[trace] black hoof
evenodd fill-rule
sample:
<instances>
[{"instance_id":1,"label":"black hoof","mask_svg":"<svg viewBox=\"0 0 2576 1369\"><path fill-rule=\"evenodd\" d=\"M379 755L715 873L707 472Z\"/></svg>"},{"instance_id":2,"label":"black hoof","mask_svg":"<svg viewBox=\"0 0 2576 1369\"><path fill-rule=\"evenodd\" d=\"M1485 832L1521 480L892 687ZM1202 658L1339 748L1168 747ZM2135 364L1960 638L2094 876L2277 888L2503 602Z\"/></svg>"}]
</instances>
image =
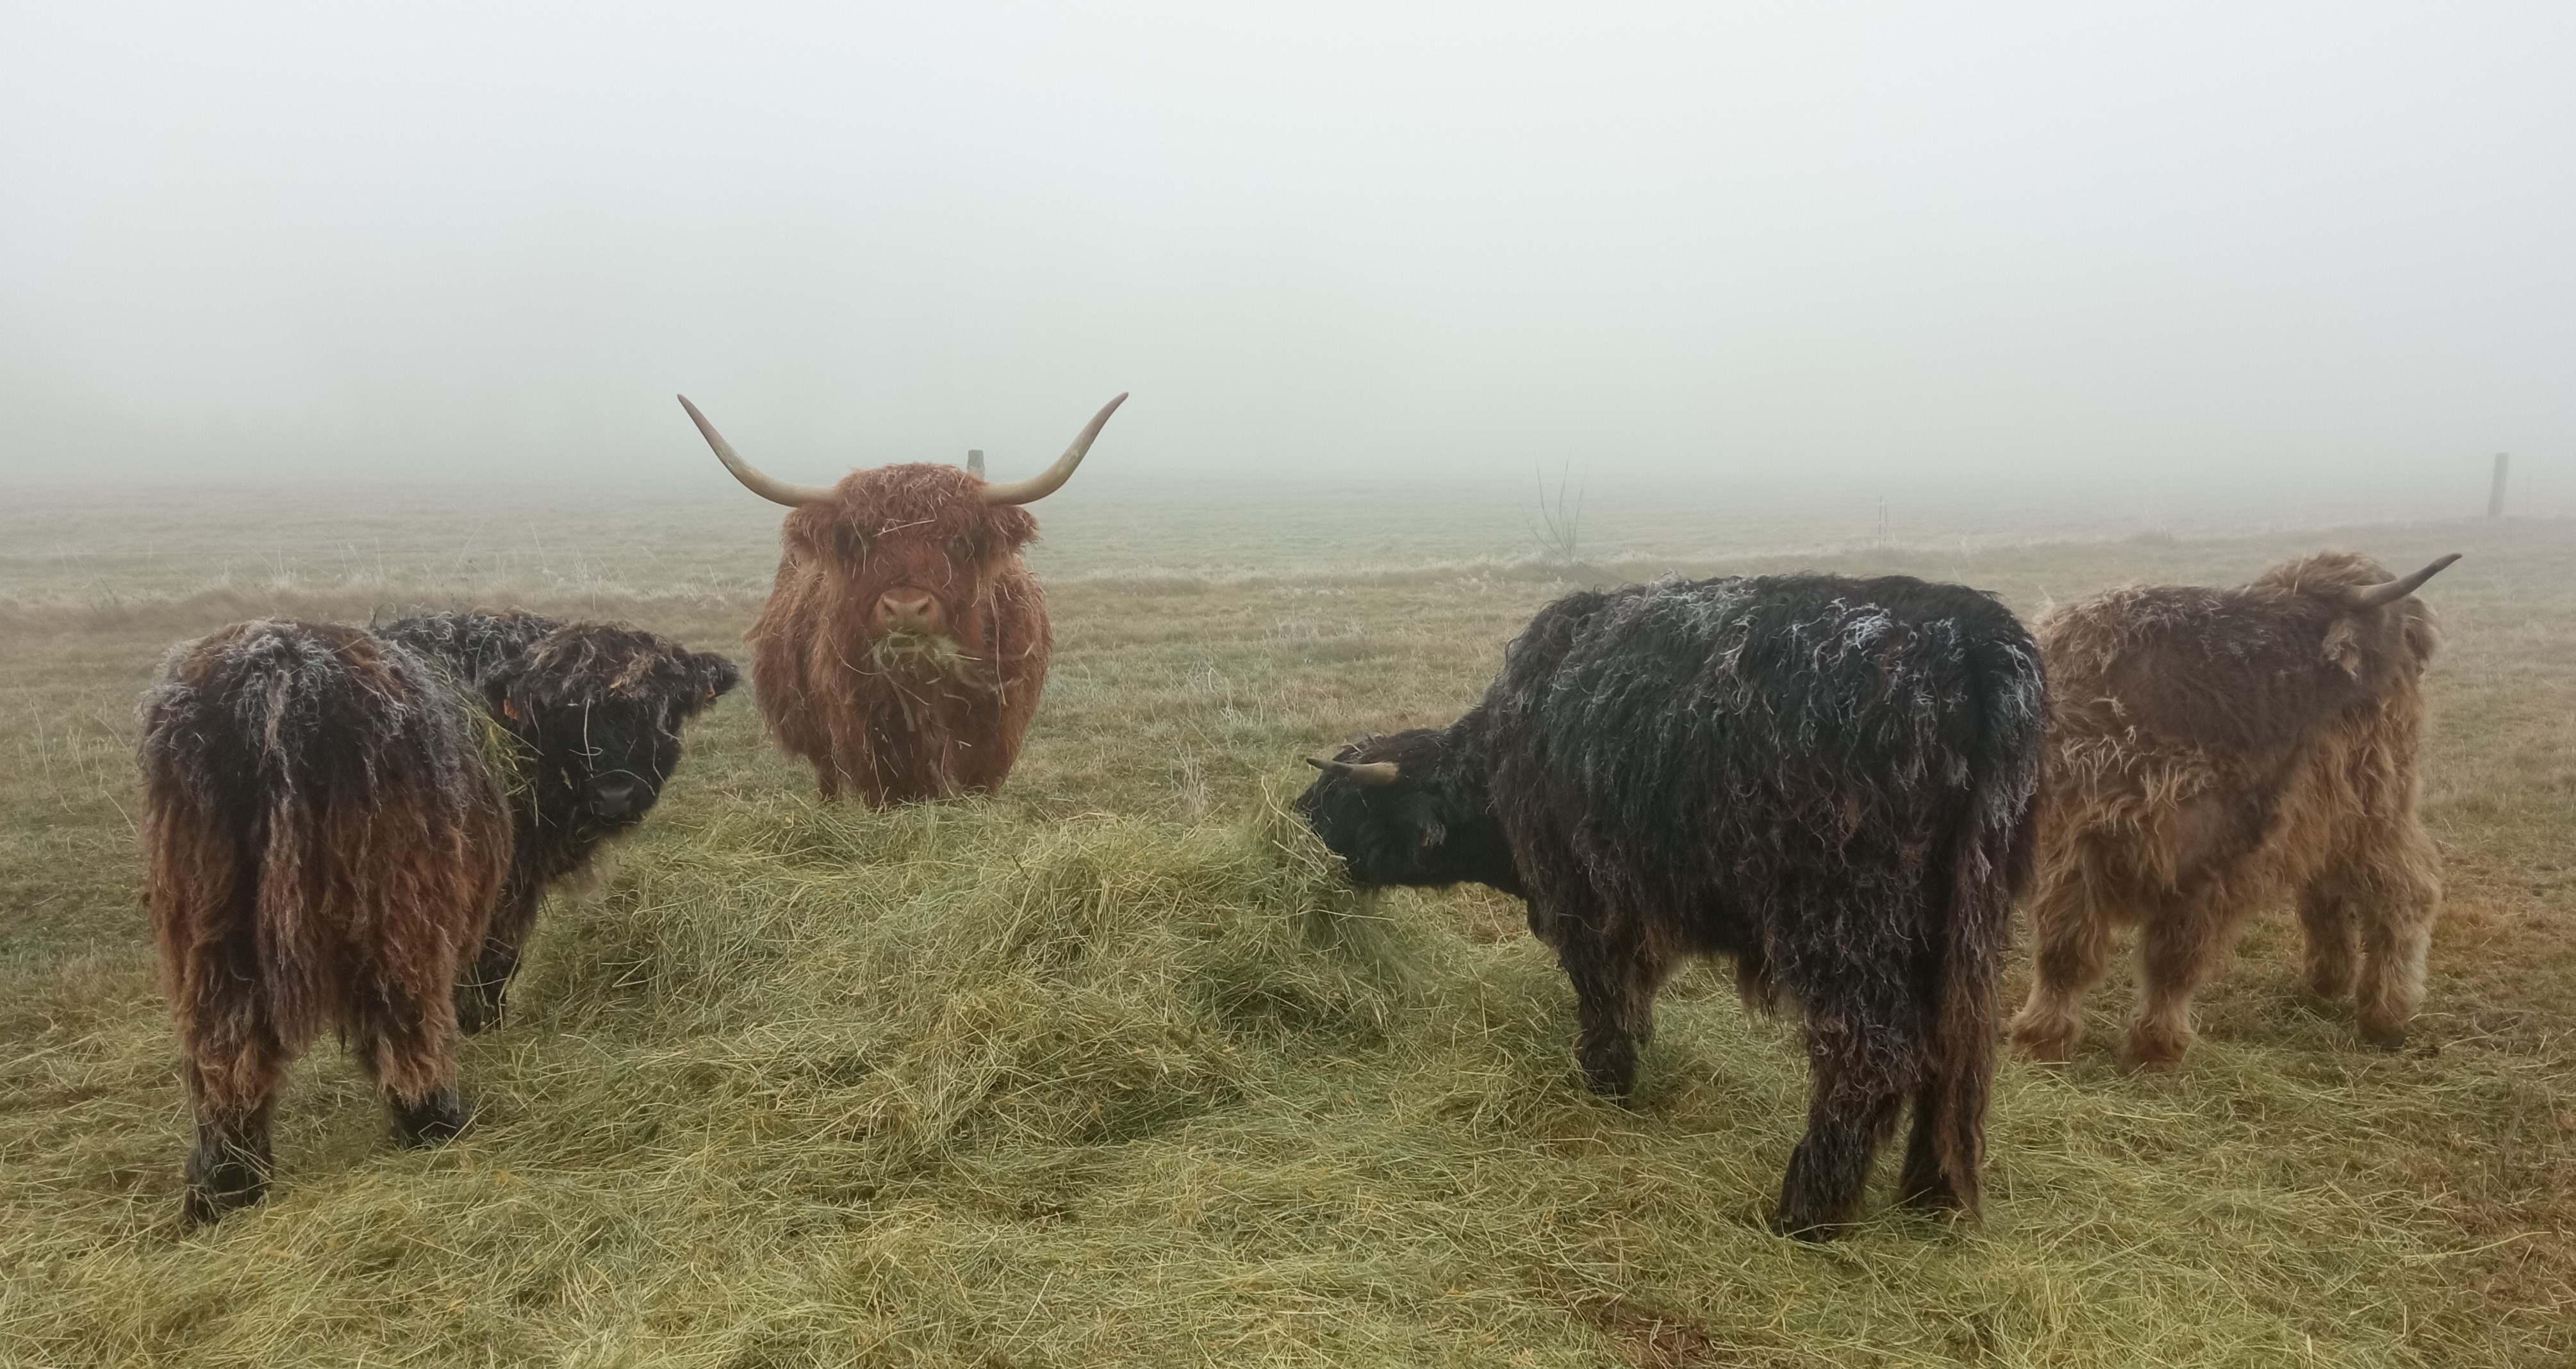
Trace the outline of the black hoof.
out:
<instances>
[{"instance_id":1,"label":"black hoof","mask_svg":"<svg viewBox=\"0 0 2576 1369\"><path fill-rule=\"evenodd\" d=\"M211 1225L229 1211L256 1204L266 1196L267 1186L265 1159L234 1150L211 1148L202 1144L191 1154L186 1170L186 1192L182 1212L189 1226Z\"/></svg>"},{"instance_id":2,"label":"black hoof","mask_svg":"<svg viewBox=\"0 0 2576 1369\"><path fill-rule=\"evenodd\" d=\"M1856 1224L1848 1221L1795 1217L1780 1212L1774 1216L1771 1224L1773 1232L1811 1244L1819 1244L1836 1239L1853 1229Z\"/></svg>"},{"instance_id":3,"label":"black hoof","mask_svg":"<svg viewBox=\"0 0 2576 1369\"><path fill-rule=\"evenodd\" d=\"M477 1035L501 1025L503 1018L503 1005L500 995L475 986L465 986L458 989L456 996L456 1014L460 1032L465 1035Z\"/></svg>"},{"instance_id":4,"label":"black hoof","mask_svg":"<svg viewBox=\"0 0 2576 1369\"><path fill-rule=\"evenodd\" d=\"M188 1189L184 1200L183 1213L186 1223L191 1226L211 1225L232 1210L257 1204L265 1198L267 1185L263 1180L255 1180L229 1188L199 1187L192 1184Z\"/></svg>"},{"instance_id":5,"label":"black hoof","mask_svg":"<svg viewBox=\"0 0 2576 1369\"><path fill-rule=\"evenodd\" d=\"M472 1109L458 1090L448 1089L433 1093L415 1103L393 1101L392 1109L397 1139L406 1146L418 1147L443 1143L464 1133L472 1124Z\"/></svg>"}]
</instances>

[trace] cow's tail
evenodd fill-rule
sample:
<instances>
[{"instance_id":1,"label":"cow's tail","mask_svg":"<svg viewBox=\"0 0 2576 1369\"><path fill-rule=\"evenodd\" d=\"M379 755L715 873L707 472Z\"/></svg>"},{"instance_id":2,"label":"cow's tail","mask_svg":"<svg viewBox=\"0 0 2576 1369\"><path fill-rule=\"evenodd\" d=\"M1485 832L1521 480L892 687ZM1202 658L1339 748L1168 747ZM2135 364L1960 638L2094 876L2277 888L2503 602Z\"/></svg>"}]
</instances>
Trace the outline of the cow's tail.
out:
<instances>
[{"instance_id":1,"label":"cow's tail","mask_svg":"<svg viewBox=\"0 0 2576 1369\"><path fill-rule=\"evenodd\" d=\"M264 1039L292 1052L338 1015L343 999L333 900L345 901L371 853L335 851L327 826L335 808L364 806L366 794L324 792L330 772L348 769L349 756L320 753L336 740L317 721L382 701L357 692L329 648L296 623L256 622L234 627L174 654L146 704L144 766L151 826L153 912L176 1010L199 1033L240 1040Z\"/></svg>"},{"instance_id":2,"label":"cow's tail","mask_svg":"<svg viewBox=\"0 0 2576 1369\"><path fill-rule=\"evenodd\" d=\"M1937 970L1931 1006L1930 1072L1917 1104L1930 1112L1916 1121L1930 1141L1942 1185L1962 1209L1974 1213L1980 1206L1985 1120L1997 1050L2000 975L2015 902L2029 883L2035 859L2036 799L2042 764L2046 705L2044 677L2038 647L2016 623L2009 632L1977 641L1968 651L1976 703L1975 734L1968 753L1969 806L1953 840L1946 916L1934 919Z\"/></svg>"},{"instance_id":3,"label":"cow's tail","mask_svg":"<svg viewBox=\"0 0 2576 1369\"><path fill-rule=\"evenodd\" d=\"M337 953L332 885L352 883L338 866L356 853L337 851L326 827L334 801L353 805L369 801L363 795L319 793L317 758L300 753L316 740L292 726L299 690L330 686L291 673L273 678L261 739L260 804L265 816L259 882L254 914L262 986L280 1038L292 1048L309 1039L325 1022L341 1014L344 995L332 972L344 959Z\"/></svg>"}]
</instances>

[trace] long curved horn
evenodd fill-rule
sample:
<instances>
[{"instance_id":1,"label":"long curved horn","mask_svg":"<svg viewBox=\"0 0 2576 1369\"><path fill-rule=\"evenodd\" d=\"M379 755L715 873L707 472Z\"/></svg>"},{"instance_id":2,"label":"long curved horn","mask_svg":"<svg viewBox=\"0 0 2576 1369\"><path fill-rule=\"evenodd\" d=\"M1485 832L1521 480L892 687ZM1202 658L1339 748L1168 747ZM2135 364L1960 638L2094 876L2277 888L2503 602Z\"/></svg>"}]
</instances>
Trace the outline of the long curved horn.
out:
<instances>
[{"instance_id":1,"label":"long curved horn","mask_svg":"<svg viewBox=\"0 0 2576 1369\"><path fill-rule=\"evenodd\" d=\"M725 467L747 488L757 495L782 505L798 507L829 500L835 495L832 487L797 485L777 480L761 472L742 459L697 408L682 394L679 401Z\"/></svg>"},{"instance_id":2,"label":"long curved horn","mask_svg":"<svg viewBox=\"0 0 2576 1369\"><path fill-rule=\"evenodd\" d=\"M2434 575L2460 559L2460 554L2454 553L2440 557L2422 569L2408 576L2374 585L2349 587L2343 591L2343 605L2350 610L2366 610L2387 604L2411 594Z\"/></svg>"},{"instance_id":3,"label":"long curved horn","mask_svg":"<svg viewBox=\"0 0 2576 1369\"><path fill-rule=\"evenodd\" d=\"M1347 776L1362 787L1381 787L1393 785L1400 780L1399 764L1392 762L1355 763L1336 760L1320 760L1309 758L1307 764L1327 773Z\"/></svg>"},{"instance_id":4,"label":"long curved horn","mask_svg":"<svg viewBox=\"0 0 2576 1369\"><path fill-rule=\"evenodd\" d=\"M1067 482L1108 420L1129 395L1122 392L1106 404L1080 433L1063 455L1043 473L1028 480L985 485L980 494L987 505L1019 505L1033 502L1054 492Z\"/></svg>"}]
</instances>

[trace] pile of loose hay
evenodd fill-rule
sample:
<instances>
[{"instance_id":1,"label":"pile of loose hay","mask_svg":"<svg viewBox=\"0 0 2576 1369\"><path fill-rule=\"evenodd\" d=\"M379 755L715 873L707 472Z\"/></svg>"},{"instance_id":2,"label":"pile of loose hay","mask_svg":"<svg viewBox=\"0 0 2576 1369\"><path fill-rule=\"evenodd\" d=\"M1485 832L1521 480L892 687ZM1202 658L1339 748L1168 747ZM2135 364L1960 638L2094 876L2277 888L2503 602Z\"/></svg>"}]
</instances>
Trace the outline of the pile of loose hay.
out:
<instances>
[{"instance_id":1,"label":"pile of loose hay","mask_svg":"<svg viewBox=\"0 0 2576 1369\"><path fill-rule=\"evenodd\" d=\"M1822 1250L1772 1237L1760 1225L1803 1113L1803 1068L1786 1030L1742 1015L1720 974L1696 972L1669 992L1638 1108L1624 1111L1577 1088L1568 1051L1570 995L1538 946L1464 935L1473 896L1354 898L1273 798L1230 828L1103 817L1040 824L973 802L875 813L768 797L726 806L704 827L650 826L600 899L549 908L505 1027L468 1047L480 1128L444 1150L397 1152L359 1075L326 1046L302 1067L280 1114L278 1197L199 1235L175 1224L185 1114L147 962L94 956L55 969L0 1022L27 1053L6 1063L0 1348L28 1363L1125 1364L1240 1362L1607 1364L2430 1362L2500 1350L2513 1332L2486 1318L2423 1322L2439 1260L2403 1186L2376 1182L2346 1129L2352 1095L2398 1093L2433 1107L2439 1069L2358 1054L2335 1081L2284 1078L2256 1052L2204 1041L2187 1076L2130 1085L2008 1068L1996 1109L1992 1207L1984 1229L1886 1212L1883 1184L1865 1231ZM2355 1154L2349 1184L2297 1187L2283 1156L2331 1143Z\"/></svg>"}]
</instances>

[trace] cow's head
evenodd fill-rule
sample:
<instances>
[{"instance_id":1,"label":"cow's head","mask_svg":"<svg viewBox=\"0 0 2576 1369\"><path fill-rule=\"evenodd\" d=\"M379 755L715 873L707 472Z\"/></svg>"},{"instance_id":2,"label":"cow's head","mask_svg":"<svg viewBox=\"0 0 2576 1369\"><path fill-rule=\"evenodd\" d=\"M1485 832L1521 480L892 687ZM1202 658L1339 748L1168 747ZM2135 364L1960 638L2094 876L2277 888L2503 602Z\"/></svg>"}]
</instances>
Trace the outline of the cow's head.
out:
<instances>
[{"instance_id":1,"label":"cow's head","mask_svg":"<svg viewBox=\"0 0 2576 1369\"><path fill-rule=\"evenodd\" d=\"M523 777L533 790L536 812L546 824L602 835L635 825L651 809L681 756L681 727L738 683L738 670L722 655L691 651L653 633L608 624L578 623L556 627L487 675L483 690L506 726L532 754L534 773Z\"/></svg>"},{"instance_id":2,"label":"cow's head","mask_svg":"<svg viewBox=\"0 0 2576 1369\"><path fill-rule=\"evenodd\" d=\"M1323 772L1293 805L1326 846L1342 858L1354 883L1363 887L1394 885L1443 886L1464 881L1481 882L1510 893L1520 893L1518 878L1479 758L1454 727L1445 732L1420 729L1366 738L1342 748L1332 760L1307 762Z\"/></svg>"},{"instance_id":3,"label":"cow's head","mask_svg":"<svg viewBox=\"0 0 2576 1369\"><path fill-rule=\"evenodd\" d=\"M989 596L992 574L1037 535L1036 520L1023 506L1052 493L1068 480L1126 394L1119 395L1100 410L1053 466L1033 479L989 483L975 473L938 464L904 464L855 470L833 486L800 486L771 478L745 462L684 395L681 402L719 458L740 482L755 493L793 509L782 528L784 567L821 573L837 588L840 601L859 615L878 669L936 668L954 662L958 639L979 616Z\"/></svg>"},{"instance_id":4,"label":"cow's head","mask_svg":"<svg viewBox=\"0 0 2576 1369\"><path fill-rule=\"evenodd\" d=\"M2395 578L2375 560L2355 553L2330 550L2273 567L2248 587L2252 592L2301 602L2322 634L2317 648L2322 664L2376 694L2394 675L2419 672L2438 646L2439 634L2431 611L2413 595L2425 582L2460 558L2457 553L2443 556L2410 575Z\"/></svg>"}]
</instances>

